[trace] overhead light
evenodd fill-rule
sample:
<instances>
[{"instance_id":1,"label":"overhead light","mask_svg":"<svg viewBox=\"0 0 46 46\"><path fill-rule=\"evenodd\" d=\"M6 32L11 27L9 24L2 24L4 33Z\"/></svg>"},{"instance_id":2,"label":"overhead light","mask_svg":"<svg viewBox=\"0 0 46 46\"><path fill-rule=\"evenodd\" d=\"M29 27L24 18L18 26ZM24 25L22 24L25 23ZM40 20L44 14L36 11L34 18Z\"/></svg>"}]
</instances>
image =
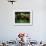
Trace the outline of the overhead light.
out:
<instances>
[{"instance_id":1,"label":"overhead light","mask_svg":"<svg viewBox=\"0 0 46 46\"><path fill-rule=\"evenodd\" d=\"M12 4L17 1L14 0L8 0L8 2L11 2Z\"/></svg>"}]
</instances>

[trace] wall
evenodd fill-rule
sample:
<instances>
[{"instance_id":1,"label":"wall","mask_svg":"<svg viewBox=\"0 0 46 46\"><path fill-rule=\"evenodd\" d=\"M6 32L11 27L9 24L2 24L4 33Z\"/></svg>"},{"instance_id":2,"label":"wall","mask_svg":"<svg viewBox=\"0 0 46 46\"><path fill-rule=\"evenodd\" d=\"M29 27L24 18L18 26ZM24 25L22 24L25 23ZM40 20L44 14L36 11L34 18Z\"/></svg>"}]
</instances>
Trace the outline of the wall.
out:
<instances>
[{"instance_id":1,"label":"wall","mask_svg":"<svg viewBox=\"0 0 46 46\"><path fill-rule=\"evenodd\" d=\"M44 0L17 0L13 5L9 2L6 0L0 0L0 40L12 40L10 39L14 40L15 40L15 39L17 36L18 32L23 32L30 33L31 34L31 38L34 40L41 41L39 40L44 40L42 41L46 40L46 35L45 37L46 33L46 20L45 22L46 18L46 1ZM33 12L33 25L31 26L15 26L14 23L14 12L17 10L23 10L21 9L26 10L32 10Z\"/></svg>"}]
</instances>

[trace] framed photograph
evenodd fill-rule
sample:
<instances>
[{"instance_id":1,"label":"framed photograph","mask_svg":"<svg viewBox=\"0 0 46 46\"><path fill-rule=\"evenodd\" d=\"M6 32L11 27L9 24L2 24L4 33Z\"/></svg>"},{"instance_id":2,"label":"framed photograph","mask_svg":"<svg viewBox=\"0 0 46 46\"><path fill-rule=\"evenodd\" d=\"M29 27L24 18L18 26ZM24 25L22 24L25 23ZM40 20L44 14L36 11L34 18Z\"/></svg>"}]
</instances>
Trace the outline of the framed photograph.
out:
<instances>
[{"instance_id":1,"label":"framed photograph","mask_svg":"<svg viewBox=\"0 0 46 46\"><path fill-rule=\"evenodd\" d=\"M16 11L15 14L15 25L32 25L32 11Z\"/></svg>"}]
</instances>

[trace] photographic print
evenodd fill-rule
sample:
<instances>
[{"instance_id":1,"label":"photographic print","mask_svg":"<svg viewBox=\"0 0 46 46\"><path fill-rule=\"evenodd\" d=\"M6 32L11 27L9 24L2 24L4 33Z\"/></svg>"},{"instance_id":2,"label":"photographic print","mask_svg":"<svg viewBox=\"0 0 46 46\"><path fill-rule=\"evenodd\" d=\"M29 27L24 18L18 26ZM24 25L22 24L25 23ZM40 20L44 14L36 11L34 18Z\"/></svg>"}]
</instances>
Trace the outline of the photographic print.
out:
<instances>
[{"instance_id":1,"label":"photographic print","mask_svg":"<svg viewBox=\"0 0 46 46\"><path fill-rule=\"evenodd\" d=\"M18 11L20 12L15 12L15 24L18 25L32 25L32 12L26 11Z\"/></svg>"}]
</instances>

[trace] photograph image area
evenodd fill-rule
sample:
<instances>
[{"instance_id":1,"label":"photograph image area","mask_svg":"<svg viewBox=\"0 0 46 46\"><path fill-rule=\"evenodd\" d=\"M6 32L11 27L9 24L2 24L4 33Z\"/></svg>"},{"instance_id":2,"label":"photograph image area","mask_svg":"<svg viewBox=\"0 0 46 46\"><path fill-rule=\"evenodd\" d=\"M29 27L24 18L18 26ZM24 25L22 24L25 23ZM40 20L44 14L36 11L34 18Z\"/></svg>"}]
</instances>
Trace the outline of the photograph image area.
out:
<instances>
[{"instance_id":1,"label":"photograph image area","mask_svg":"<svg viewBox=\"0 0 46 46\"><path fill-rule=\"evenodd\" d=\"M15 12L15 23L30 23L30 12Z\"/></svg>"}]
</instances>

